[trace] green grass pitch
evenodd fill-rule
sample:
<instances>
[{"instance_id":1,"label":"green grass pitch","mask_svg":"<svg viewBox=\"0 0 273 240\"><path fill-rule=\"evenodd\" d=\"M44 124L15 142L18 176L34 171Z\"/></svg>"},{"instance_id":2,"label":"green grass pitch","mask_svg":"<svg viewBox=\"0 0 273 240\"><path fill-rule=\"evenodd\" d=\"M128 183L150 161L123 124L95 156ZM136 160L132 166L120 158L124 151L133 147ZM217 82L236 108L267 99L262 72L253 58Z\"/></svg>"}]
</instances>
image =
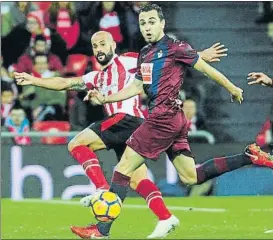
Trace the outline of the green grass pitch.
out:
<instances>
[{"instance_id":1,"label":"green grass pitch","mask_svg":"<svg viewBox=\"0 0 273 240\"><path fill-rule=\"evenodd\" d=\"M264 232L273 229L273 197L260 197L205 197L183 198L165 198L167 204L171 210L180 220L180 226L167 237L171 239L269 239L273 239L273 233L266 233ZM66 204L57 199L49 202L39 202L35 200L22 202L16 202L9 199L1 199L2 205L1 238L4 239L78 239L78 237L72 234L69 227L71 225L77 225L84 226L94 221L89 209L84 208L78 205L76 201L70 201ZM145 205L144 200L139 198L127 198L122 213L113 225L111 232L111 238L116 239L142 239L147 237L153 230L157 222L156 218Z\"/></svg>"}]
</instances>

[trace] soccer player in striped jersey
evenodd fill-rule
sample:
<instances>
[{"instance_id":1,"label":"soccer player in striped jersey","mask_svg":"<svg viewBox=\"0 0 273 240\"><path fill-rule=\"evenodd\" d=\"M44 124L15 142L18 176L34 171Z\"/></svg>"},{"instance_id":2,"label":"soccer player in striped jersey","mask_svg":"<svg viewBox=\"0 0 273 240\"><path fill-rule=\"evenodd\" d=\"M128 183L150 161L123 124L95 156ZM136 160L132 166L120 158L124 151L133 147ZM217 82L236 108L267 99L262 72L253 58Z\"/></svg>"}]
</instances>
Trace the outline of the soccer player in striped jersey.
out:
<instances>
[{"instance_id":1,"label":"soccer player in striped jersey","mask_svg":"<svg viewBox=\"0 0 273 240\"><path fill-rule=\"evenodd\" d=\"M132 134L143 122L143 115L140 109L139 96L134 96L130 98L113 103L108 103L104 105L105 110L108 116L106 119L93 123L72 139L68 145L68 148L71 154L83 167L88 177L95 185L97 189L109 189L109 186L101 168L95 151L103 149L114 149L119 160L126 146L125 142ZM116 43L113 40L111 34L102 31L95 33L92 37L91 42L95 57L102 67L102 71L93 71L81 77L69 78L64 78L56 77L44 79L34 77L25 73L15 73L15 77L19 85L32 85L55 90L77 90L96 89L106 96L110 96L127 87L134 81L137 67L137 57L133 54L125 54L125 56L119 56L115 54ZM130 183L131 188L141 195L147 202L149 207L160 220L165 220L171 217L171 215L164 203L160 192L153 182L148 179L146 165L142 164L140 168L133 173ZM219 61L219 58L226 55L226 51L223 46L218 43L198 54L208 62ZM82 203L88 207L91 198L88 196L82 199ZM80 228L72 227L72 231L79 235L77 232ZM87 230L87 235L80 235L83 237L90 237ZM92 99L96 104L96 97Z\"/></svg>"},{"instance_id":2,"label":"soccer player in striped jersey","mask_svg":"<svg viewBox=\"0 0 273 240\"><path fill-rule=\"evenodd\" d=\"M234 100L240 103L243 101L243 90L239 88L229 81L225 76L202 60L197 52L186 42L172 39L164 34L165 20L161 8L155 4L149 4L140 9L139 20L140 30L147 44L141 51L139 55L137 73L134 81L129 87L109 96L104 96L96 90L90 90L88 96L96 97L98 101L102 104L114 102L129 98L140 93L144 90L149 98L149 114L144 122L132 135L126 142L127 146L122 158L118 164L113 175L110 191L118 194L122 201L125 199L132 172L144 163L146 159L152 159L157 160L160 153L166 152L176 168L182 182L186 184L199 184L207 180L249 164L256 164L273 168L272 156L262 151L259 147L254 144L249 145L243 153L231 156L216 158L207 161L197 168L195 166L194 158L191 152L187 137L187 126L185 117L181 107L182 103L179 99L179 91L184 79L186 66L191 66L209 77L227 90ZM157 238L164 237L179 224L179 220L175 216L171 216L168 220L159 221L153 233L147 238ZM108 236L112 223L99 223L90 227L88 232L93 231L90 235L94 237L99 236Z\"/></svg>"}]
</instances>

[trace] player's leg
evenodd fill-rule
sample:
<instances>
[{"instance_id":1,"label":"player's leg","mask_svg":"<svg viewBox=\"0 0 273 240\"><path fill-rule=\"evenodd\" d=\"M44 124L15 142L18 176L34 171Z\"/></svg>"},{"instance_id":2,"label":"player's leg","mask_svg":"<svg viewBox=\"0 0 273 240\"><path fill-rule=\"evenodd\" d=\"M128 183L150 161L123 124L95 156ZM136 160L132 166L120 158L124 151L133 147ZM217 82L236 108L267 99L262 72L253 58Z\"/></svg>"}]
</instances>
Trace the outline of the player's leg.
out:
<instances>
[{"instance_id":1,"label":"player's leg","mask_svg":"<svg viewBox=\"0 0 273 240\"><path fill-rule=\"evenodd\" d=\"M144 164L133 172L130 184L131 188L135 189L137 193L143 197L146 201L149 207L158 218L158 222L153 232L147 238L160 238L166 236L173 228L179 224L179 220L173 215L171 213L168 209L163 200L162 194L155 184L150 180L148 179L147 172L147 168L145 164Z\"/></svg>"},{"instance_id":2,"label":"player's leg","mask_svg":"<svg viewBox=\"0 0 273 240\"><path fill-rule=\"evenodd\" d=\"M263 151L255 144L252 144L247 146L243 153L238 154L229 156L219 157L214 158L206 161L203 164L196 168L197 174L197 184L200 184L208 180L216 177L228 172L235 170L244 166L252 164L264 166L273 168L273 157L269 154Z\"/></svg>"},{"instance_id":3,"label":"player's leg","mask_svg":"<svg viewBox=\"0 0 273 240\"><path fill-rule=\"evenodd\" d=\"M163 200L162 194L155 184L148 178L148 174L147 169L148 171L146 164L143 164L137 169L133 172L130 183L130 187L134 190L141 196L144 198L147 203L148 206L151 210L158 218L160 220L165 220L171 217L172 214L170 212L167 208Z\"/></svg>"},{"instance_id":4,"label":"player's leg","mask_svg":"<svg viewBox=\"0 0 273 240\"><path fill-rule=\"evenodd\" d=\"M155 184L148 177L148 170L146 164L143 164L133 172L131 177L130 184L131 189L135 190L140 196L144 198L152 212L157 216L159 220L164 220L168 219L171 215L164 202L160 191ZM115 151L118 159L121 159L126 147L126 146L122 145L115 148L114 149Z\"/></svg>"},{"instance_id":5,"label":"player's leg","mask_svg":"<svg viewBox=\"0 0 273 240\"><path fill-rule=\"evenodd\" d=\"M93 182L97 189L108 189L109 185L106 179L102 170L97 156L95 153L95 151L107 148L103 141L93 130L87 128L78 134L70 141L68 145L68 149L71 154L74 158L76 160L82 165L85 172L89 179Z\"/></svg>"},{"instance_id":6,"label":"player's leg","mask_svg":"<svg viewBox=\"0 0 273 240\"><path fill-rule=\"evenodd\" d=\"M273 158L269 154L262 151L258 146L254 144L248 145L244 152L244 153L237 154L231 156L217 157L206 161L198 167L196 169L194 159L192 156L186 139L180 139L179 141L174 143L172 147L173 151L171 155L169 150L169 158L173 159L173 163L178 172L180 178L183 183L190 185L203 183L209 180L219 176L227 172L229 172L250 164L254 163L261 165L270 167L273 166ZM183 150L176 150L181 149Z\"/></svg>"},{"instance_id":7,"label":"player's leg","mask_svg":"<svg viewBox=\"0 0 273 240\"><path fill-rule=\"evenodd\" d=\"M180 152L176 154L178 155L173 159L173 163L182 182L187 185L192 185L197 183L197 173L196 171L194 158L191 156L189 151L185 150Z\"/></svg>"},{"instance_id":8,"label":"player's leg","mask_svg":"<svg viewBox=\"0 0 273 240\"><path fill-rule=\"evenodd\" d=\"M113 174L112 180L111 182L110 191L117 194L123 202L126 197L128 190L130 185L131 177L134 171L144 163L145 160L146 159L136 152L131 148L127 146L123 155L120 161L117 165ZM114 221L108 223L100 222L96 225L99 232L104 236L108 236L111 228L111 226Z\"/></svg>"},{"instance_id":9,"label":"player's leg","mask_svg":"<svg viewBox=\"0 0 273 240\"><path fill-rule=\"evenodd\" d=\"M148 206L159 219L162 220L169 218L171 215L165 205L161 193L154 183L148 178L148 170L146 164L143 164L133 172L131 177L130 184L131 189L135 190L140 196L144 198L148 205ZM127 145L122 145L114 148L115 151L117 156L118 160L122 158L123 153L125 152L126 146Z\"/></svg>"}]
</instances>

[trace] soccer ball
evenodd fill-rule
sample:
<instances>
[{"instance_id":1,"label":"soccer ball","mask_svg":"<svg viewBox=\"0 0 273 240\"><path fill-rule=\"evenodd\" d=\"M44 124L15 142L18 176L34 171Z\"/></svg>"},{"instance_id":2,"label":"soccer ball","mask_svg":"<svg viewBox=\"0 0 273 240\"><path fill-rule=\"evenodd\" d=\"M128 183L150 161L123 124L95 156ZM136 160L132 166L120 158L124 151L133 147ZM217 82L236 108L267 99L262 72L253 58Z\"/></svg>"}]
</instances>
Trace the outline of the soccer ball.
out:
<instances>
[{"instance_id":1,"label":"soccer ball","mask_svg":"<svg viewBox=\"0 0 273 240\"><path fill-rule=\"evenodd\" d=\"M100 192L92 198L91 203L91 211L97 220L101 222L110 222L117 218L121 212L121 208L122 204L121 200L115 193L107 191L102 191L104 192Z\"/></svg>"}]
</instances>

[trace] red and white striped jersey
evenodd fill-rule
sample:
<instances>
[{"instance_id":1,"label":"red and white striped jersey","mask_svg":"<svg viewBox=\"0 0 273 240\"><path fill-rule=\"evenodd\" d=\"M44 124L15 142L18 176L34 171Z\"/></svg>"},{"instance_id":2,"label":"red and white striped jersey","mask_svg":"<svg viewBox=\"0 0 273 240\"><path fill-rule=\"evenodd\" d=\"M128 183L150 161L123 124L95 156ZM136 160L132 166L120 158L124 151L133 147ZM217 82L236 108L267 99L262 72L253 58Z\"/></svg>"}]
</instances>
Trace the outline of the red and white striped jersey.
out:
<instances>
[{"instance_id":1,"label":"red and white striped jersey","mask_svg":"<svg viewBox=\"0 0 273 240\"><path fill-rule=\"evenodd\" d=\"M93 71L81 77L86 85L88 89L96 88L99 92L106 96L116 93L129 85L134 81L137 65L137 56L135 56L128 54L128 56L121 56L115 55L111 61L107 68L101 71ZM104 107L108 116L110 116L116 113L124 113L128 114L132 116L144 118L142 111L140 109L140 99L139 95L129 98L129 99L113 103L104 104Z\"/></svg>"}]
</instances>

